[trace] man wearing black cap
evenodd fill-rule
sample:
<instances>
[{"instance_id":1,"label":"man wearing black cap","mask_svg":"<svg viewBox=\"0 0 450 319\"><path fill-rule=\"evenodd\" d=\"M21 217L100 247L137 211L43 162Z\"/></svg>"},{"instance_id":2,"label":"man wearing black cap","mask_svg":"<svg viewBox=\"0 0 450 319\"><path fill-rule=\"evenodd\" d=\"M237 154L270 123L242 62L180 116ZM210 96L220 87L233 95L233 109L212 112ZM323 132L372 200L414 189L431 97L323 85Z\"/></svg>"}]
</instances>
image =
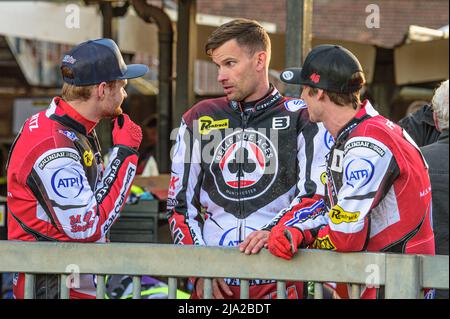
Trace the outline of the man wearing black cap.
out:
<instances>
[{"instance_id":1,"label":"man wearing black cap","mask_svg":"<svg viewBox=\"0 0 450 319\"><path fill-rule=\"evenodd\" d=\"M101 242L105 242L106 234L124 205L135 175L138 156L137 150L142 138L141 130L126 114L122 114L121 104L127 95L124 88L128 79L143 76L149 69L144 65L126 65L116 44L111 39L99 39L81 43L64 56L61 67L64 83L61 97L55 97L47 110L34 115L25 122L11 149L7 168L8 190L8 239L24 241ZM103 118L114 118L113 139L113 149L108 167L104 168L94 127ZM35 282L35 298L57 298L59 293L58 275L37 275ZM70 290L70 298L95 298L94 276L82 275L78 286ZM16 274L14 282L14 298L23 298L24 274Z\"/></svg>"},{"instance_id":2,"label":"man wearing black cap","mask_svg":"<svg viewBox=\"0 0 450 319\"><path fill-rule=\"evenodd\" d=\"M434 239L430 221L431 194L427 166L418 148L406 132L396 124L378 114L368 100L361 102L359 92L365 81L361 65L355 56L345 48L335 45L321 45L313 49L307 57L302 69L287 69L280 76L284 82L302 85L302 97L308 106L310 120L314 122L322 122L336 141L327 158L327 163L325 207L320 211L306 217L293 225L279 224L272 228L268 242L268 248L272 254L289 260L298 249L307 247L340 251L356 251L389 252L419 254L434 254ZM362 293L362 298L373 298L382 296L381 289L366 288ZM292 209L295 211L301 210L308 202L304 201Z\"/></svg>"}]
</instances>

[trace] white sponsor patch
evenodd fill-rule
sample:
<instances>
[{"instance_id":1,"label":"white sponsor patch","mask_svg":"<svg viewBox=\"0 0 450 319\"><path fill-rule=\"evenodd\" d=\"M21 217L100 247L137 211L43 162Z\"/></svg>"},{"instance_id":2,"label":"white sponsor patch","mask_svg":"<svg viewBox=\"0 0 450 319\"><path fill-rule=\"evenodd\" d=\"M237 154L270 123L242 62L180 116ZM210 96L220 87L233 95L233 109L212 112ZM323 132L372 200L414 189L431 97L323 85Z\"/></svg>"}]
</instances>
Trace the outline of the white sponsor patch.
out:
<instances>
[{"instance_id":1,"label":"white sponsor patch","mask_svg":"<svg viewBox=\"0 0 450 319\"><path fill-rule=\"evenodd\" d=\"M284 104L286 109L291 112L295 112L301 109L306 108L307 108L307 106L304 100L298 99L294 99L296 100L290 100L285 102Z\"/></svg>"},{"instance_id":2,"label":"white sponsor patch","mask_svg":"<svg viewBox=\"0 0 450 319\"><path fill-rule=\"evenodd\" d=\"M286 71L282 72L281 76L284 80L289 81L294 77L294 73L291 71Z\"/></svg>"},{"instance_id":3,"label":"white sponsor patch","mask_svg":"<svg viewBox=\"0 0 450 319\"><path fill-rule=\"evenodd\" d=\"M290 124L290 118L289 116L285 116L283 117L274 117L272 120L272 129L276 129L278 130L285 129L289 128Z\"/></svg>"}]
</instances>

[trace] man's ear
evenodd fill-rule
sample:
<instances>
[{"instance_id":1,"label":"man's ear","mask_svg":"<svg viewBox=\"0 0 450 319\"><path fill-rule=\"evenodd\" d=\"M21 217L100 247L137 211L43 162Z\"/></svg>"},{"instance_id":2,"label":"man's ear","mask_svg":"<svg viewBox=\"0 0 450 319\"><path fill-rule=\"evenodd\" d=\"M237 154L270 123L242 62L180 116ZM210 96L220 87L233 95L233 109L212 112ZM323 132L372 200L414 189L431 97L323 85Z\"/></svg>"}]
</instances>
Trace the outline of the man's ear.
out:
<instances>
[{"instance_id":1,"label":"man's ear","mask_svg":"<svg viewBox=\"0 0 450 319\"><path fill-rule=\"evenodd\" d=\"M96 95L97 99L102 100L105 98L105 94L106 84L107 86L106 82L102 82L96 87L95 92L96 90Z\"/></svg>"},{"instance_id":2,"label":"man's ear","mask_svg":"<svg viewBox=\"0 0 450 319\"><path fill-rule=\"evenodd\" d=\"M317 95L316 95L318 100L321 100L325 98L325 93L323 89L318 89Z\"/></svg>"},{"instance_id":3,"label":"man's ear","mask_svg":"<svg viewBox=\"0 0 450 319\"><path fill-rule=\"evenodd\" d=\"M257 71L264 70L266 66L267 60L267 52L264 51L260 51L256 53L257 61Z\"/></svg>"}]
</instances>

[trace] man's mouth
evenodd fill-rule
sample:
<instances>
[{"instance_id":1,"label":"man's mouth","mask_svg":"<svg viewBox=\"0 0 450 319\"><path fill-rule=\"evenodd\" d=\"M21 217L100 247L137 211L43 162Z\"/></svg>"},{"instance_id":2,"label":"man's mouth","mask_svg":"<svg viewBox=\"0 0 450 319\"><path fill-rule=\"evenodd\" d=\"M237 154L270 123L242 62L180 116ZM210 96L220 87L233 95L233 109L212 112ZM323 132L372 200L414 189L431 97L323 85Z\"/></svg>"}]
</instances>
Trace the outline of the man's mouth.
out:
<instances>
[{"instance_id":1,"label":"man's mouth","mask_svg":"<svg viewBox=\"0 0 450 319\"><path fill-rule=\"evenodd\" d=\"M233 87L231 86L223 86L223 89L225 94L229 94L233 91Z\"/></svg>"}]
</instances>

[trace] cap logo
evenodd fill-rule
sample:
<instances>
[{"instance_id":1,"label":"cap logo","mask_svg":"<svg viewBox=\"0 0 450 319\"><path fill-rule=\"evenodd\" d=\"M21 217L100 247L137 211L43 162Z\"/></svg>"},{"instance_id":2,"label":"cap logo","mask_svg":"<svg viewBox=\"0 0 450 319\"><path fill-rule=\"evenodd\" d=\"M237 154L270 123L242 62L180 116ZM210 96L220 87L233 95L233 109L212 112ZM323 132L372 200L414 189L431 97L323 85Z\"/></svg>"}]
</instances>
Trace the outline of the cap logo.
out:
<instances>
[{"instance_id":1,"label":"cap logo","mask_svg":"<svg viewBox=\"0 0 450 319\"><path fill-rule=\"evenodd\" d=\"M319 75L315 73L311 74L310 78L312 82L316 84L319 83L320 79L320 75Z\"/></svg>"},{"instance_id":2,"label":"cap logo","mask_svg":"<svg viewBox=\"0 0 450 319\"><path fill-rule=\"evenodd\" d=\"M65 55L63 59L64 64L65 63L74 64L76 62L76 58L75 60L71 55Z\"/></svg>"},{"instance_id":3,"label":"cap logo","mask_svg":"<svg viewBox=\"0 0 450 319\"><path fill-rule=\"evenodd\" d=\"M294 77L294 73L291 71L284 71L282 74L282 78L288 81L292 79Z\"/></svg>"}]
</instances>

